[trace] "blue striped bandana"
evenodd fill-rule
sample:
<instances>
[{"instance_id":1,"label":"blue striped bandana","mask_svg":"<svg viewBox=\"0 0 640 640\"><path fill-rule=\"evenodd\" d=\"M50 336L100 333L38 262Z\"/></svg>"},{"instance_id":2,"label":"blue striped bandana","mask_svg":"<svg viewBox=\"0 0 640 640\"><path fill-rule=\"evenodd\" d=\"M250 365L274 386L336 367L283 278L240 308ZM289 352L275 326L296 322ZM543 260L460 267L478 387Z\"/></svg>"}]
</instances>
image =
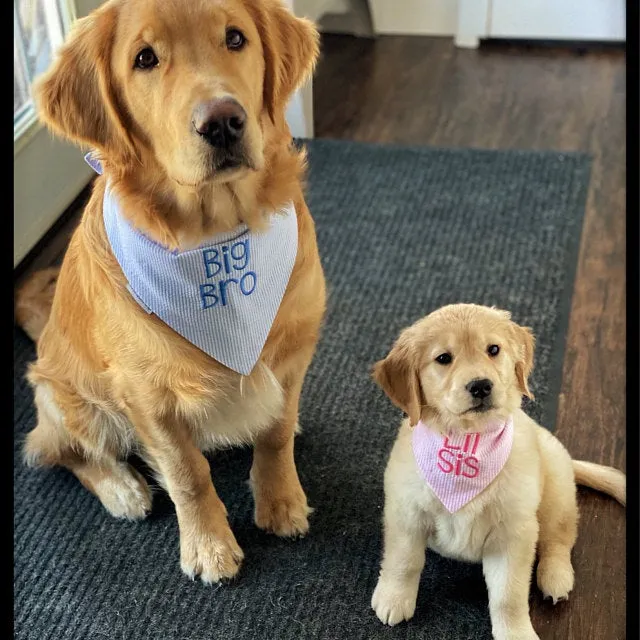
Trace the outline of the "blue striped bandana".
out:
<instances>
[{"instance_id":1,"label":"blue striped bandana","mask_svg":"<svg viewBox=\"0 0 640 640\"><path fill-rule=\"evenodd\" d=\"M153 313L179 334L213 358L238 373L248 376L258 361L285 292L297 254L298 236L296 212L293 204L270 217L270 227L263 232L252 232L244 224L230 232L218 235L196 249L184 251L170 250L133 227L120 211L117 200L107 182L103 202L103 214L107 236L114 254L128 282L129 292L148 313ZM100 174L101 166L88 153L87 162Z\"/></svg>"}]
</instances>

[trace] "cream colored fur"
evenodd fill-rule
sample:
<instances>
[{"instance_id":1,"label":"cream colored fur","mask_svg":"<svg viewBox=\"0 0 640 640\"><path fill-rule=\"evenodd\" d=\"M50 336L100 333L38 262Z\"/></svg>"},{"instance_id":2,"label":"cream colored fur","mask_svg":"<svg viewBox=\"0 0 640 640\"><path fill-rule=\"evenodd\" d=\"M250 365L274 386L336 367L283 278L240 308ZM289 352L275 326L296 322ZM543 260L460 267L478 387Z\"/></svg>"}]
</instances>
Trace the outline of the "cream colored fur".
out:
<instances>
[{"instance_id":1,"label":"cream colored fur","mask_svg":"<svg viewBox=\"0 0 640 640\"><path fill-rule=\"evenodd\" d=\"M484 491L453 515L446 510L420 474L413 452L411 418L403 420L385 471L384 548L379 580L370 603L381 621L391 626L413 617L415 611L420 577L427 547L443 556L469 562L482 562L488 590L493 635L496 640L531 640L538 638L529 618L528 600L532 567L538 550L537 584L544 596L556 602L567 598L575 582L570 556L577 534L576 481L606 492L625 504L625 475L614 469L572 459L564 447L553 435L512 404L526 386L517 376L518 355L526 352L512 337L524 335L506 313L474 305L452 305L432 314L404 332L387 358L376 366L375 378L398 405L408 401L397 388L417 375L418 412L413 422L428 415L429 424L450 426L455 419L445 408L451 405L451 394L460 380L459 372L481 371L501 389L504 404L488 414L512 414L515 430L511 454L501 472ZM434 352L452 351L454 367L432 366ZM486 346L499 342L504 355L502 362L488 360ZM477 425L468 417L467 430L481 431L486 414L478 414ZM512 401L509 387L516 389ZM530 370L533 363L523 365ZM397 366L401 359L405 367Z\"/></svg>"}]
</instances>

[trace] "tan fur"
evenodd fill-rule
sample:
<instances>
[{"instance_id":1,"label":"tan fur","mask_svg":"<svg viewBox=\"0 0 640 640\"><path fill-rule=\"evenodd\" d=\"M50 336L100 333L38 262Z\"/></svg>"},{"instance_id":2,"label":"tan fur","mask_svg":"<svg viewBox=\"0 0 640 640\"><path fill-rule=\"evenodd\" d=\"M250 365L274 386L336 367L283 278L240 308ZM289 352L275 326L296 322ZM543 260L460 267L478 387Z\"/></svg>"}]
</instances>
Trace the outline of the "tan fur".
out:
<instances>
[{"instance_id":1,"label":"tan fur","mask_svg":"<svg viewBox=\"0 0 640 640\"><path fill-rule=\"evenodd\" d=\"M15 312L16 323L23 329L32 340L36 341L42 332L50 314L59 268L53 267L36 272L21 285L16 291Z\"/></svg>"},{"instance_id":2,"label":"tan fur","mask_svg":"<svg viewBox=\"0 0 640 640\"><path fill-rule=\"evenodd\" d=\"M538 547L537 583L544 595L555 602L567 598L575 580L570 556L577 534L576 482L607 492L625 504L626 478L620 471L591 463L573 461L561 443L547 430L539 426L520 409L521 393L529 393L527 379L533 367L533 338L531 331L512 322L507 312L476 305L459 304L443 307L403 331L388 356L374 367L374 377L392 400L411 416L403 421L385 472L384 547L380 575L371 603L381 621L391 625L413 617L426 546L447 557L482 563L488 589L493 635L497 640L532 640L538 637L531 625L528 608L530 576ZM488 420L513 416L514 436L511 454L503 469L486 489L458 511L449 514L421 476L412 449L412 426L421 418L443 433L454 427L474 432L482 431ZM466 413L472 402L464 387L471 379L487 377L493 382L494 408L485 413ZM435 359L446 351L454 358L449 365L438 364ZM491 358L486 350L491 345L500 345L500 354ZM422 398L415 417L415 396Z\"/></svg>"},{"instance_id":3,"label":"tan fur","mask_svg":"<svg viewBox=\"0 0 640 640\"><path fill-rule=\"evenodd\" d=\"M147 315L131 297L105 234L101 207L107 177L99 178L63 261L46 325L41 321L49 312L49 293L36 276L17 298L18 321L38 340L38 358L28 375L35 388L38 423L25 442L28 463L67 466L117 517L143 517L150 508L150 493L143 478L123 461L133 450L143 454L174 501L179 524L182 569L209 582L236 575L243 555L227 522L226 509L214 491L208 462L201 451L232 444L255 443L252 477L257 525L282 536L305 534L309 508L295 468L293 438L297 428L299 393L318 338L325 307L325 284L317 249L314 225L302 194L305 154L294 149L284 115L289 95L311 74L318 52L318 35L311 22L293 17L278 0L111 0L77 24L51 68L37 84L36 97L42 119L56 133L96 149L123 211L136 226L161 243L184 250L198 245L212 235L244 223L252 229L262 229L266 217L293 201L298 219L298 253L290 281L258 364L249 376L242 377L214 361L152 315ZM219 174L213 169L208 145L192 130L192 114L197 103L230 95L246 110L244 166ZM133 68L135 57L144 46L152 46L161 60L157 69L142 72ZM225 29L231 26L244 32L248 44L240 52L226 49Z\"/></svg>"}]
</instances>

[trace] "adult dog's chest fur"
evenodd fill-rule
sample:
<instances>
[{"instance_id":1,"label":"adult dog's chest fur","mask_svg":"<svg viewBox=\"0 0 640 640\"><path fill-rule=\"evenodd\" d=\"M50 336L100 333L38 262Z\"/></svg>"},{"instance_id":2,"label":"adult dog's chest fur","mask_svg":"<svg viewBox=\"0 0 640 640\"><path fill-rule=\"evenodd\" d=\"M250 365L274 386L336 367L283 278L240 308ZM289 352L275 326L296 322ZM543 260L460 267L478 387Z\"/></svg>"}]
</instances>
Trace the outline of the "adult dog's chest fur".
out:
<instances>
[{"instance_id":1,"label":"adult dog's chest fur","mask_svg":"<svg viewBox=\"0 0 640 640\"><path fill-rule=\"evenodd\" d=\"M106 344L117 346L110 363L114 391L122 398L146 396L143 405L155 407L158 415L174 415L191 430L195 445L203 451L234 445L251 443L260 432L271 427L282 414L284 403L284 393L281 384L263 357L258 361L250 375L243 376L221 365L177 334L155 316L147 315L130 299L114 307ZM141 352L139 344L154 344L154 349L149 353Z\"/></svg>"},{"instance_id":2,"label":"adult dog's chest fur","mask_svg":"<svg viewBox=\"0 0 640 640\"><path fill-rule=\"evenodd\" d=\"M218 393L213 401L203 401L201 410L192 412L192 418L188 421L191 428L196 446L204 451L231 445L251 443L260 432L269 428L281 416L284 403L284 395L282 387L269 367L261 362L256 365L257 371L250 377L235 376L223 393Z\"/></svg>"}]
</instances>

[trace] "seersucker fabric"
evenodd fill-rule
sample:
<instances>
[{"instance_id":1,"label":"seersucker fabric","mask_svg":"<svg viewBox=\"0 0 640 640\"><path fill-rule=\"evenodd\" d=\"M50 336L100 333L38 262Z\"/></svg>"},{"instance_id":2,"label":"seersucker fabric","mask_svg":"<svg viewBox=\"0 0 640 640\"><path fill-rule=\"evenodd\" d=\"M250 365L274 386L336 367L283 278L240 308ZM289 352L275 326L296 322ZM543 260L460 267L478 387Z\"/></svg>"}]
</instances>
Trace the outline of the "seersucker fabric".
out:
<instances>
[{"instance_id":1,"label":"seersucker fabric","mask_svg":"<svg viewBox=\"0 0 640 640\"><path fill-rule=\"evenodd\" d=\"M482 432L473 432L456 431L443 435L427 423L420 421L412 430L412 446L417 466L423 478L441 502L450 513L455 513L484 491L502 470L510 455L513 441L513 418L503 421L495 421L487 426Z\"/></svg>"}]
</instances>

